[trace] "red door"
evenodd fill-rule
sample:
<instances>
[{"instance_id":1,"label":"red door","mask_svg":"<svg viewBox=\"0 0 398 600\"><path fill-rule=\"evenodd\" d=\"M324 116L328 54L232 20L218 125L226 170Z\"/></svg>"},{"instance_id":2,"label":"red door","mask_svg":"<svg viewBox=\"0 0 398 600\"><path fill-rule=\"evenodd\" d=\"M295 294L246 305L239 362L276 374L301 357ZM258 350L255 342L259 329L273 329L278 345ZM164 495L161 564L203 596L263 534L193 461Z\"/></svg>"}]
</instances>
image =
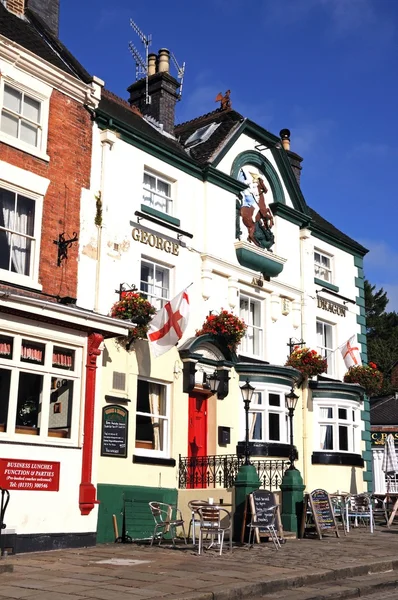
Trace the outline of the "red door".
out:
<instances>
[{"instance_id":1,"label":"red door","mask_svg":"<svg viewBox=\"0 0 398 600\"><path fill-rule=\"evenodd\" d=\"M207 487L207 460L203 458L207 456L207 397L202 395L189 396L189 413L188 436L188 455L189 459L188 480L188 488L203 488Z\"/></svg>"}]
</instances>

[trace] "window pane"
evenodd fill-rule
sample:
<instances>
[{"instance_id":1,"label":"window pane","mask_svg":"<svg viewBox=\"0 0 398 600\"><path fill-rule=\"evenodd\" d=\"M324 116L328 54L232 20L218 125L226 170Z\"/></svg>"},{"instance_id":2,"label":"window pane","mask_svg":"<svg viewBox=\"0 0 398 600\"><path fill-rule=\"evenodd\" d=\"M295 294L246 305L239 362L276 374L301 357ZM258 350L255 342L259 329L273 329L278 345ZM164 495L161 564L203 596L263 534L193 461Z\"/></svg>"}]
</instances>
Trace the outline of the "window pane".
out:
<instances>
[{"instance_id":1,"label":"window pane","mask_svg":"<svg viewBox=\"0 0 398 600\"><path fill-rule=\"evenodd\" d=\"M156 191L156 178L146 173L144 173L144 185L154 191Z\"/></svg>"},{"instance_id":2,"label":"window pane","mask_svg":"<svg viewBox=\"0 0 398 600\"><path fill-rule=\"evenodd\" d=\"M166 402L165 387L161 385L140 380L138 381L137 396L136 431L136 447L157 450L164 450L166 446L167 422L165 418L166 412ZM140 411L148 414L139 414Z\"/></svg>"},{"instance_id":3,"label":"window pane","mask_svg":"<svg viewBox=\"0 0 398 600\"><path fill-rule=\"evenodd\" d=\"M1 125L1 130L8 135L13 137L18 138L18 127L19 119L9 114L2 110Z\"/></svg>"},{"instance_id":4,"label":"window pane","mask_svg":"<svg viewBox=\"0 0 398 600\"><path fill-rule=\"evenodd\" d=\"M56 368L68 370L74 370L75 352L76 351L60 347L54 346L53 351L52 366Z\"/></svg>"},{"instance_id":5,"label":"window pane","mask_svg":"<svg viewBox=\"0 0 398 600\"><path fill-rule=\"evenodd\" d=\"M33 237L34 233L35 202L35 201L30 198L19 195L17 197L17 215L15 221L14 230L29 236Z\"/></svg>"},{"instance_id":6,"label":"window pane","mask_svg":"<svg viewBox=\"0 0 398 600\"><path fill-rule=\"evenodd\" d=\"M269 413L269 439L279 441L280 439L280 418L279 414L271 413Z\"/></svg>"},{"instance_id":7,"label":"window pane","mask_svg":"<svg viewBox=\"0 0 398 600\"><path fill-rule=\"evenodd\" d=\"M22 340L21 355L21 361L33 364L43 365L45 357L45 346L43 343L39 343L26 340Z\"/></svg>"},{"instance_id":8,"label":"window pane","mask_svg":"<svg viewBox=\"0 0 398 600\"><path fill-rule=\"evenodd\" d=\"M241 296L240 299L240 315L245 321L247 324L249 321L248 315L249 307L249 302L247 298Z\"/></svg>"},{"instance_id":9,"label":"window pane","mask_svg":"<svg viewBox=\"0 0 398 600\"><path fill-rule=\"evenodd\" d=\"M0 369L0 432L5 432L7 428L8 407L9 403L9 397L11 377L11 371L6 369ZM1 342L0 347L1 349Z\"/></svg>"},{"instance_id":10,"label":"window pane","mask_svg":"<svg viewBox=\"0 0 398 600\"><path fill-rule=\"evenodd\" d=\"M0 358L2 359L6 358L8 359L12 359L13 351L13 338L9 336L0 335Z\"/></svg>"},{"instance_id":11,"label":"window pane","mask_svg":"<svg viewBox=\"0 0 398 600\"><path fill-rule=\"evenodd\" d=\"M280 406L280 395L278 394L269 393L269 405L272 406Z\"/></svg>"},{"instance_id":12,"label":"window pane","mask_svg":"<svg viewBox=\"0 0 398 600\"><path fill-rule=\"evenodd\" d=\"M24 142L33 146L37 146L38 142L38 127L36 126L21 120L20 127L20 139Z\"/></svg>"},{"instance_id":13,"label":"window pane","mask_svg":"<svg viewBox=\"0 0 398 600\"><path fill-rule=\"evenodd\" d=\"M325 324L324 327L325 335L325 339L324 346L329 349L332 349L332 327L329 325Z\"/></svg>"},{"instance_id":14,"label":"window pane","mask_svg":"<svg viewBox=\"0 0 398 600\"><path fill-rule=\"evenodd\" d=\"M348 418L347 415L347 409L338 408L338 418L341 419L346 420Z\"/></svg>"},{"instance_id":15,"label":"window pane","mask_svg":"<svg viewBox=\"0 0 398 600\"><path fill-rule=\"evenodd\" d=\"M32 241L20 235L12 234L11 239L11 271L14 272L25 275L30 275Z\"/></svg>"},{"instance_id":16,"label":"window pane","mask_svg":"<svg viewBox=\"0 0 398 600\"><path fill-rule=\"evenodd\" d=\"M21 109L22 93L6 84L4 86L4 107L9 109L16 113L21 114Z\"/></svg>"},{"instance_id":17,"label":"window pane","mask_svg":"<svg viewBox=\"0 0 398 600\"><path fill-rule=\"evenodd\" d=\"M36 123L40 123L40 111L41 103L38 101L25 95L23 105L23 115L32 121Z\"/></svg>"},{"instance_id":18,"label":"window pane","mask_svg":"<svg viewBox=\"0 0 398 600\"><path fill-rule=\"evenodd\" d=\"M261 392L254 392L252 398L252 404L256 404L261 405L262 403L262 396Z\"/></svg>"},{"instance_id":19,"label":"window pane","mask_svg":"<svg viewBox=\"0 0 398 600\"><path fill-rule=\"evenodd\" d=\"M19 381L17 405L16 423L17 433L31 433L39 433L41 413L41 400L43 385L43 376L38 374L30 373L20 372L19 377Z\"/></svg>"},{"instance_id":20,"label":"window pane","mask_svg":"<svg viewBox=\"0 0 398 600\"><path fill-rule=\"evenodd\" d=\"M48 435L52 437L71 438L71 424L72 416L73 394L73 381L54 377L51 380L50 407L49 412Z\"/></svg>"},{"instance_id":21,"label":"window pane","mask_svg":"<svg viewBox=\"0 0 398 600\"><path fill-rule=\"evenodd\" d=\"M320 410L320 418L323 419L333 418L333 408L331 407L321 407Z\"/></svg>"},{"instance_id":22,"label":"window pane","mask_svg":"<svg viewBox=\"0 0 398 600\"><path fill-rule=\"evenodd\" d=\"M249 439L254 440L262 440L263 433L262 426L262 414L253 412L249 414Z\"/></svg>"},{"instance_id":23,"label":"window pane","mask_svg":"<svg viewBox=\"0 0 398 600\"><path fill-rule=\"evenodd\" d=\"M163 195L169 197L170 197L170 184L169 184L166 182L158 179L157 184L158 192Z\"/></svg>"},{"instance_id":24,"label":"window pane","mask_svg":"<svg viewBox=\"0 0 398 600\"><path fill-rule=\"evenodd\" d=\"M348 451L348 427L344 426L339 426L339 450L344 451Z\"/></svg>"},{"instance_id":25,"label":"window pane","mask_svg":"<svg viewBox=\"0 0 398 600\"><path fill-rule=\"evenodd\" d=\"M333 450L333 426L331 425L321 425L320 428L320 449L323 450Z\"/></svg>"}]
</instances>

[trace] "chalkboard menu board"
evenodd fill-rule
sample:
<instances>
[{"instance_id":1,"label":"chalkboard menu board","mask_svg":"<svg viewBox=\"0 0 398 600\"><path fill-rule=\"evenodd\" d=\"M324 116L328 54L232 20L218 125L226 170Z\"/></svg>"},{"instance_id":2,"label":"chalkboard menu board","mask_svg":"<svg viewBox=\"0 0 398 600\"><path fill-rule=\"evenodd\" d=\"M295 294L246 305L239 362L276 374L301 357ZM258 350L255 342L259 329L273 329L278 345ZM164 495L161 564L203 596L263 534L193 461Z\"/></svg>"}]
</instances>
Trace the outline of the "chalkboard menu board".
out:
<instances>
[{"instance_id":1,"label":"chalkboard menu board","mask_svg":"<svg viewBox=\"0 0 398 600\"><path fill-rule=\"evenodd\" d=\"M322 538L322 532L334 532L338 538L339 534L332 504L328 492L322 489L317 489L305 496L302 533L304 534L306 528L305 524L309 521L308 516L312 517L313 525L314 526L319 538Z\"/></svg>"},{"instance_id":2,"label":"chalkboard menu board","mask_svg":"<svg viewBox=\"0 0 398 600\"><path fill-rule=\"evenodd\" d=\"M269 537L269 532L264 528L272 523L274 511L270 510L273 507L277 506L277 513L275 526L278 531L279 538L283 538L283 531L280 518L278 501L273 493L268 490L257 490L248 496L247 495L242 525L241 542L245 541L247 524L251 519L260 525L254 529L256 541L260 543L260 537Z\"/></svg>"},{"instance_id":3,"label":"chalkboard menu board","mask_svg":"<svg viewBox=\"0 0 398 600\"><path fill-rule=\"evenodd\" d=\"M109 456L127 458L128 421L128 411L123 407L116 405L110 405L103 408L102 421L102 431L101 456Z\"/></svg>"}]
</instances>

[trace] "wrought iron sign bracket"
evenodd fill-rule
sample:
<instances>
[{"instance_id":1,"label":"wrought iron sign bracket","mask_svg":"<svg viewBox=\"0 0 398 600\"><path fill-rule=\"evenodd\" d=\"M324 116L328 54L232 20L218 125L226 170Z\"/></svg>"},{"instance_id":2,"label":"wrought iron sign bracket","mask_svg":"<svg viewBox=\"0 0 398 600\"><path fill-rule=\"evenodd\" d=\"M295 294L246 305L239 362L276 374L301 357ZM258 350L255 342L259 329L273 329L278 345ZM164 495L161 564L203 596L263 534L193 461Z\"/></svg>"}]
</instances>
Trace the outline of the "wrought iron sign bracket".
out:
<instances>
[{"instance_id":1,"label":"wrought iron sign bracket","mask_svg":"<svg viewBox=\"0 0 398 600\"><path fill-rule=\"evenodd\" d=\"M65 239L65 232L59 234L59 239L52 242L58 246L58 251L57 266L60 267L63 260L68 260L68 250L72 245L74 243L78 241L78 237L77 232L73 232L73 238Z\"/></svg>"}]
</instances>

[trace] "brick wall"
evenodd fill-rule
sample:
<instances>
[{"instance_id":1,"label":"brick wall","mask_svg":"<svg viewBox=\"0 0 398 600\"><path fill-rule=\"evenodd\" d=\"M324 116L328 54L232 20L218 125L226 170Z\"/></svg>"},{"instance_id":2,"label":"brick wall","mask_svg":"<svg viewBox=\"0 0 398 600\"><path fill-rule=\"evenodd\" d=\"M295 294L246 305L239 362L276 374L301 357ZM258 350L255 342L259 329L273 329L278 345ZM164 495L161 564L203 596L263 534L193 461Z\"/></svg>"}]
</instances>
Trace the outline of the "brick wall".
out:
<instances>
[{"instance_id":1,"label":"brick wall","mask_svg":"<svg viewBox=\"0 0 398 600\"><path fill-rule=\"evenodd\" d=\"M90 184L90 176L92 141L92 125L89 113L82 105L54 90L51 97L47 154L51 157L49 162L43 161L11 147L0 143L0 155L2 160L50 179L50 185L44 199L40 256L39 281L43 287L43 292L56 295L76 297L77 289L77 273L78 243L73 244L68 251L68 258L58 268L57 264L57 246L53 243L63 231L69 239L75 231L79 236L80 222L80 201L82 188L88 188Z\"/></svg>"},{"instance_id":2,"label":"brick wall","mask_svg":"<svg viewBox=\"0 0 398 600\"><path fill-rule=\"evenodd\" d=\"M8 10L18 15L22 15L24 14L24 10L25 0L7 0L6 2L6 6Z\"/></svg>"}]
</instances>

